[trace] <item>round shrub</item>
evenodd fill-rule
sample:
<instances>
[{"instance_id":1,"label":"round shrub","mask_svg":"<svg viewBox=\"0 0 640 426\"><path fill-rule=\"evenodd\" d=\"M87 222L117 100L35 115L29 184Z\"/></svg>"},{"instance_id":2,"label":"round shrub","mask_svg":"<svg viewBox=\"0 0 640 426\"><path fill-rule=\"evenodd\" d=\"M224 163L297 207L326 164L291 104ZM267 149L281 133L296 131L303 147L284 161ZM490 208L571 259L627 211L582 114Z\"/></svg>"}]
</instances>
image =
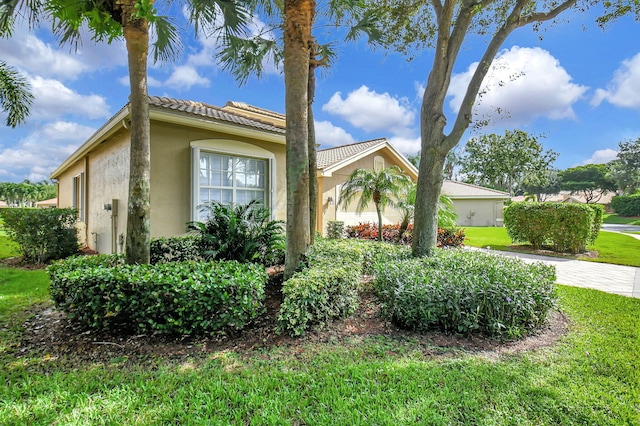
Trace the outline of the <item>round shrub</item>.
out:
<instances>
[{"instance_id":1,"label":"round shrub","mask_svg":"<svg viewBox=\"0 0 640 426\"><path fill-rule=\"evenodd\" d=\"M450 250L436 250L432 257L400 261L377 266L374 288L383 305L383 312L402 327L414 330L439 329L448 332L468 334L474 332L511 339L521 337L545 322L549 311L555 304L554 286L555 278L555 268L541 263L527 264L518 259L478 252L454 249Z\"/></svg>"},{"instance_id":2,"label":"round shrub","mask_svg":"<svg viewBox=\"0 0 640 426\"><path fill-rule=\"evenodd\" d=\"M69 317L93 329L106 330L128 329L136 332L186 335L239 330L263 312L264 289L268 278L262 266L231 261L211 262L180 262L151 265L130 265L120 264L118 256L101 255L71 258L51 265L48 269L51 280L51 293L56 306L68 313Z\"/></svg>"}]
</instances>

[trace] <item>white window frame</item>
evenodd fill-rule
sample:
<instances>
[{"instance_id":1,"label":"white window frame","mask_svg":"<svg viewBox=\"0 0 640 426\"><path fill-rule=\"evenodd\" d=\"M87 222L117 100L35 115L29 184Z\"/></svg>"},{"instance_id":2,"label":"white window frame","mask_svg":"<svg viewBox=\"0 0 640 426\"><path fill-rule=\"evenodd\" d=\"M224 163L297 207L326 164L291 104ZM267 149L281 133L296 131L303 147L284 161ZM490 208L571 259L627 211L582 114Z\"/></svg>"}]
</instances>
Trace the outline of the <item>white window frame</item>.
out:
<instances>
[{"instance_id":1,"label":"white window frame","mask_svg":"<svg viewBox=\"0 0 640 426\"><path fill-rule=\"evenodd\" d=\"M373 169L375 172L379 172L383 169L385 168L385 161L383 157L381 156L375 156L374 158L374 162Z\"/></svg>"},{"instance_id":2,"label":"white window frame","mask_svg":"<svg viewBox=\"0 0 640 426\"><path fill-rule=\"evenodd\" d=\"M190 144L192 152L191 171L191 203L190 210L191 220L195 221L200 220L199 214L200 198L199 192L200 187L199 182L200 154L203 152L233 156L238 157L246 157L259 159L267 161L267 188L265 188L266 202L266 206L271 212L272 220L275 216L275 210L276 202L275 198L276 190L276 163L275 154L265 149L249 143L226 139L209 139L205 140L192 141Z\"/></svg>"},{"instance_id":3,"label":"white window frame","mask_svg":"<svg viewBox=\"0 0 640 426\"><path fill-rule=\"evenodd\" d=\"M80 221L85 222L86 203L85 205L86 198L85 187L85 173L81 172L73 177L72 182L72 208L77 209L78 211L78 217Z\"/></svg>"}]
</instances>

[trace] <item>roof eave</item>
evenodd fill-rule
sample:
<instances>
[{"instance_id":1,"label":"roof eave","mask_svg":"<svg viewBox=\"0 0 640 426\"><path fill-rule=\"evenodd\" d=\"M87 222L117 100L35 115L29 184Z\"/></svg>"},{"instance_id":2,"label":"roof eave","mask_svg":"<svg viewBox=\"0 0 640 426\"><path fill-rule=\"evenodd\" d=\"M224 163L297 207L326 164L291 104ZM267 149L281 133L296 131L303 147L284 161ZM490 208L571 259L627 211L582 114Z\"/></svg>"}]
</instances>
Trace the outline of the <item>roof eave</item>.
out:
<instances>
[{"instance_id":1,"label":"roof eave","mask_svg":"<svg viewBox=\"0 0 640 426\"><path fill-rule=\"evenodd\" d=\"M100 128L83 144L50 174L50 179L57 179L61 173L65 171L69 167L92 150L103 141L124 126L124 121L129 115L128 104Z\"/></svg>"},{"instance_id":2,"label":"roof eave","mask_svg":"<svg viewBox=\"0 0 640 426\"><path fill-rule=\"evenodd\" d=\"M237 124L226 123L218 121L214 121L210 118L193 115L186 116L182 113L164 109L151 109L149 118L168 123L177 124L209 130L213 130L223 132L230 135L246 137L286 145L286 138L285 133L278 133L263 129L256 129L250 128Z\"/></svg>"},{"instance_id":3,"label":"roof eave","mask_svg":"<svg viewBox=\"0 0 640 426\"><path fill-rule=\"evenodd\" d=\"M388 147L392 153L403 165L405 169L412 173L412 179L417 179L418 171L414 165L406 159L406 157L399 152L387 139L382 139L379 143L364 150L353 156L348 157L342 160L324 168L318 171L318 176L327 177L331 177L334 171L338 170L346 166L379 150L384 147Z\"/></svg>"},{"instance_id":4,"label":"roof eave","mask_svg":"<svg viewBox=\"0 0 640 426\"><path fill-rule=\"evenodd\" d=\"M149 115L150 119L175 124L179 124L192 127L223 132L231 135L251 138L286 145L286 138L284 133L276 133L261 129L253 129L238 125L216 121L209 118L192 115L186 115L181 112L175 112L163 109L150 105ZM125 126L124 122L129 116L129 109L127 104L103 126L97 131L69 157L49 175L51 179L56 179L69 167L92 150L103 141Z\"/></svg>"}]
</instances>

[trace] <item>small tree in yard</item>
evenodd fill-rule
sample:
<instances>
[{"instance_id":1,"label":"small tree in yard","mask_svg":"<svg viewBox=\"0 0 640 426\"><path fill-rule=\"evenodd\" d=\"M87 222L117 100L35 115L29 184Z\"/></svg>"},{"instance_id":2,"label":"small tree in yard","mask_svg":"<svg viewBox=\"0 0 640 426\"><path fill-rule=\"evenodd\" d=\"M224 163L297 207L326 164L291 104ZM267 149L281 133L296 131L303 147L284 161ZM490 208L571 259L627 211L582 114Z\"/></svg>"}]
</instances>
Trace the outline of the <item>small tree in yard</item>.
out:
<instances>
[{"instance_id":1,"label":"small tree in yard","mask_svg":"<svg viewBox=\"0 0 640 426\"><path fill-rule=\"evenodd\" d=\"M401 169L397 166L393 166L389 168L384 168L378 171L366 169L357 169L353 171L347 180L343 185L341 190L339 203L346 210L348 206L358 195L359 199L356 208L356 212L363 212L369 203L373 202L378 216L378 227L379 231L378 240L382 242L382 213L387 206L395 207L397 202L396 194L405 186L409 185L411 181L409 177L403 173Z\"/></svg>"},{"instance_id":2,"label":"small tree in yard","mask_svg":"<svg viewBox=\"0 0 640 426\"><path fill-rule=\"evenodd\" d=\"M531 2L527 0L502 1L492 0L435 0L420 2L409 0L376 0L368 3L372 10L379 12L385 33L396 50L413 57L422 50L433 49L433 60L425 88L420 116L421 136L421 150L412 249L415 256L429 255L437 242L437 208L443 180L443 170L447 154L457 145L474 119L474 107L492 63L508 36L518 28L529 26L536 28L543 22L552 21L569 9L588 8L592 2L573 0ZM480 49L474 49L481 44L476 44L473 51L478 53L478 64L468 84L459 110L454 114L452 122L448 124L445 106L458 56L466 39L474 36L483 37L485 42ZM640 4L636 1L605 2L605 15L597 20L602 25L627 13L638 15Z\"/></svg>"},{"instance_id":3,"label":"small tree in yard","mask_svg":"<svg viewBox=\"0 0 640 426\"><path fill-rule=\"evenodd\" d=\"M573 194L579 193L584 196L587 204L592 203L596 203L606 194L611 191L615 191L617 188L615 183L609 175L609 171L607 165L601 164L588 164L590 165L576 167L567 169L559 173L560 183L561 188L569 191Z\"/></svg>"}]
</instances>

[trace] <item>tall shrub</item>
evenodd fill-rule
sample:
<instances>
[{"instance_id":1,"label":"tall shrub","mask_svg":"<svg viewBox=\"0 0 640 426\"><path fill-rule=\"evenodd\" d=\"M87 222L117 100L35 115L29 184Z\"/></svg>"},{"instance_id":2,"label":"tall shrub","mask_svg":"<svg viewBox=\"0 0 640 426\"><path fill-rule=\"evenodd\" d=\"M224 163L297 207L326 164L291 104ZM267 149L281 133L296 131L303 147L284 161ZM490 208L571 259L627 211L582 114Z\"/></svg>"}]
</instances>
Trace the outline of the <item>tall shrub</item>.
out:
<instances>
[{"instance_id":1,"label":"tall shrub","mask_svg":"<svg viewBox=\"0 0 640 426\"><path fill-rule=\"evenodd\" d=\"M624 216L640 216L640 194L635 194L628 196L614 196L612 199L611 206L614 211L618 214Z\"/></svg>"},{"instance_id":2,"label":"tall shrub","mask_svg":"<svg viewBox=\"0 0 640 426\"><path fill-rule=\"evenodd\" d=\"M77 253L79 248L76 224L77 220L77 210L68 208L39 209L21 208L0 209L0 214L4 222L4 227L9 237L14 241L19 244L25 261L41 264L51 260L60 259Z\"/></svg>"},{"instance_id":3,"label":"tall shrub","mask_svg":"<svg viewBox=\"0 0 640 426\"><path fill-rule=\"evenodd\" d=\"M594 205L566 203L538 203L525 202L521 203L513 203L504 210L505 226L509 235L513 242L529 242L534 249L539 249L545 244L550 245L557 252L569 251L576 253L584 250L588 244L592 244L597 237L602 223L604 211L602 206Z\"/></svg>"}]
</instances>

